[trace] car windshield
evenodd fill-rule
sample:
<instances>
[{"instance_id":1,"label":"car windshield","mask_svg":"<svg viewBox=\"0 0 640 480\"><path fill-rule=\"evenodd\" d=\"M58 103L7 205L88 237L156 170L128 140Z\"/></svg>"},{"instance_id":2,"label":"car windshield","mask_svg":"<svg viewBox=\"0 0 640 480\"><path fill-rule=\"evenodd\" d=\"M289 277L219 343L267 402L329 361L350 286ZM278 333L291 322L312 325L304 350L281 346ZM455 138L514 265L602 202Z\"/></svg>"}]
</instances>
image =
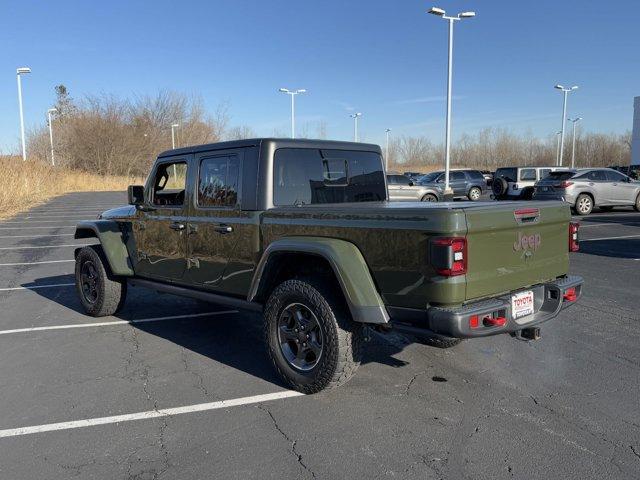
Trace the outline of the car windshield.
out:
<instances>
[{"instance_id":1,"label":"car windshield","mask_svg":"<svg viewBox=\"0 0 640 480\"><path fill-rule=\"evenodd\" d=\"M438 171L436 172L432 172L428 174L422 176L417 179L417 183L419 184L430 183L436 181L436 179L443 173Z\"/></svg>"}]
</instances>

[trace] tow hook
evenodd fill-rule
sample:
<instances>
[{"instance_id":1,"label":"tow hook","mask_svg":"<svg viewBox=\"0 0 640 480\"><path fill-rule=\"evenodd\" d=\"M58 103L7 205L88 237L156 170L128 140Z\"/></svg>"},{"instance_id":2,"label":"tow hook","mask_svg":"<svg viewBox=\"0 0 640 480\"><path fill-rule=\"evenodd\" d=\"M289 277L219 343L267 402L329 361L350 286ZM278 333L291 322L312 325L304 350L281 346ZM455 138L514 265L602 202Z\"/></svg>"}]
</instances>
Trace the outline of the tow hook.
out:
<instances>
[{"instance_id":1,"label":"tow hook","mask_svg":"<svg viewBox=\"0 0 640 480\"><path fill-rule=\"evenodd\" d=\"M529 328L525 328L514 333L514 337L519 340L526 341L532 341L541 339L540 331L540 327L533 327Z\"/></svg>"}]
</instances>

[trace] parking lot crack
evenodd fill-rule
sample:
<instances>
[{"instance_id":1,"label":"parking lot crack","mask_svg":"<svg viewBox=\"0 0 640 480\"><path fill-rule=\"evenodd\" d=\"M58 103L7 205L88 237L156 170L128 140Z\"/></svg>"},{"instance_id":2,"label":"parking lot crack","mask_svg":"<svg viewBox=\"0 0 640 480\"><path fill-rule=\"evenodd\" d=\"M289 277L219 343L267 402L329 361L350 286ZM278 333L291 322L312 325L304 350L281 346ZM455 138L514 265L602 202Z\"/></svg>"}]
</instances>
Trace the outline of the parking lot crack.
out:
<instances>
[{"instance_id":1,"label":"parking lot crack","mask_svg":"<svg viewBox=\"0 0 640 480\"><path fill-rule=\"evenodd\" d=\"M272 422L275 429L285 440L291 444L290 453L295 457L297 461L300 465L307 473L311 475L311 478L316 478L315 473L303 462L302 455L298 453L296 448L297 444L297 440L290 438L288 434L282 430L274 416L269 409L268 409L263 405L258 405L258 408L268 414Z\"/></svg>"},{"instance_id":2,"label":"parking lot crack","mask_svg":"<svg viewBox=\"0 0 640 480\"><path fill-rule=\"evenodd\" d=\"M630 448L633 454L640 459L640 449L637 449L634 445L630 445Z\"/></svg>"},{"instance_id":3,"label":"parking lot crack","mask_svg":"<svg viewBox=\"0 0 640 480\"><path fill-rule=\"evenodd\" d=\"M184 367L184 371L189 373L196 378L197 386L201 391L205 397L209 397L209 392L205 385L203 376L199 373L191 366L189 364L187 356L187 350L183 347L181 351L181 357Z\"/></svg>"}]
</instances>

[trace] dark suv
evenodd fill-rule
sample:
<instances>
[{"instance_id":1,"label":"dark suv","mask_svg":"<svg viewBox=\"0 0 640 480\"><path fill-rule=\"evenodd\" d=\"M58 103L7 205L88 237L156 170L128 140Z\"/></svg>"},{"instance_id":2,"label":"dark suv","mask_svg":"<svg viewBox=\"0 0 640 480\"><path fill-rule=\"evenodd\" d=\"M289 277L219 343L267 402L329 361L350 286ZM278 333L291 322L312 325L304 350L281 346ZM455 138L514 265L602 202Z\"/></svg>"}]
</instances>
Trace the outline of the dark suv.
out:
<instances>
[{"instance_id":1,"label":"dark suv","mask_svg":"<svg viewBox=\"0 0 640 480\"><path fill-rule=\"evenodd\" d=\"M478 201L485 190L487 185L486 181L483 175L480 171L476 170L464 169L466 170L451 170L449 180L450 186L453 190L454 198L467 198L472 201ZM444 171L434 171L419 178L416 182L417 185L426 186L442 186L444 183Z\"/></svg>"}]
</instances>

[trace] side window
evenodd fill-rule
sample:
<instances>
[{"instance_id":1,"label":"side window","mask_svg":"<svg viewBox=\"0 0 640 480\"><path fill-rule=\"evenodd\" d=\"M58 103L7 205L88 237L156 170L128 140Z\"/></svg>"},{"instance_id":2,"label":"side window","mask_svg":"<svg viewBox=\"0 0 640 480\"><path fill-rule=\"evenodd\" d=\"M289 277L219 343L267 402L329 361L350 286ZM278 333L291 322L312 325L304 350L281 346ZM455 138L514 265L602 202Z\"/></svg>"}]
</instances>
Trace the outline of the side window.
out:
<instances>
[{"instance_id":1,"label":"side window","mask_svg":"<svg viewBox=\"0 0 640 480\"><path fill-rule=\"evenodd\" d=\"M237 156L233 155L205 158L201 160L198 184L198 206L207 207L234 206L238 203L238 196L239 161Z\"/></svg>"},{"instance_id":2,"label":"side window","mask_svg":"<svg viewBox=\"0 0 640 480\"><path fill-rule=\"evenodd\" d=\"M186 162L176 162L172 163L167 163L159 165L154 178L152 196L152 204L160 206L182 206L184 203L186 180L187 166Z\"/></svg>"},{"instance_id":3,"label":"side window","mask_svg":"<svg viewBox=\"0 0 640 480\"><path fill-rule=\"evenodd\" d=\"M395 183L399 185L408 186L411 184L411 180L407 177L403 175L396 175L395 178Z\"/></svg>"},{"instance_id":4,"label":"side window","mask_svg":"<svg viewBox=\"0 0 640 480\"><path fill-rule=\"evenodd\" d=\"M390 185L395 185L396 183L396 181L393 175L387 175L387 184Z\"/></svg>"},{"instance_id":5,"label":"side window","mask_svg":"<svg viewBox=\"0 0 640 480\"><path fill-rule=\"evenodd\" d=\"M551 171L551 169L540 169L539 173L540 175L540 179L543 179L547 177Z\"/></svg>"},{"instance_id":6,"label":"side window","mask_svg":"<svg viewBox=\"0 0 640 480\"><path fill-rule=\"evenodd\" d=\"M534 169L529 168L525 168L520 170L520 180L523 181L535 181L537 177L536 176L536 170Z\"/></svg>"},{"instance_id":7,"label":"side window","mask_svg":"<svg viewBox=\"0 0 640 480\"><path fill-rule=\"evenodd\" d=\"M594 170L589 172L588 171L587 177L589 180L602 181L606 181L607 179L606 175L605 175L604 171L598 170Z\"/></svg>"},{"instance_id":8,"label":"side window","mask_svg":"<svg viewBox=\"0 0 640 480\"><path fill-rule=\"evenodd\" d=\"M460 171L451 171L450 174L451 180L454 181L466 180L466 178L464 172Z\"/></svg>"},{"instance_id":9,"label":"side window","mask_svg":"<svg viewBox=\"0 0 640 480\"><path fill-rule=\"evenodd\" d=\"M619 172L613 171L606 171L606 176L609 181L616 182L626 182L627 177Z\"/></svg>"}]
</instances>

